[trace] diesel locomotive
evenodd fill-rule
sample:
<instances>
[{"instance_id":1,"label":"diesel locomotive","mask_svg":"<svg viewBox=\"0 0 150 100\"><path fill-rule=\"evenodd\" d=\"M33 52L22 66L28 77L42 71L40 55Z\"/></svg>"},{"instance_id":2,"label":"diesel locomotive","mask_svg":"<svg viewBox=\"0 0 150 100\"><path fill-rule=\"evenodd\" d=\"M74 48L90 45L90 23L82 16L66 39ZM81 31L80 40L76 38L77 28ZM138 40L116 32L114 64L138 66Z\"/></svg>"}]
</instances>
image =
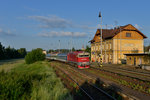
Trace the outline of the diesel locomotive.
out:
<instances>
[{"instance_id":1,"label":"diesel locomotive","mask_svg":"<svg viewBox=\"0 0 150 100\"><path fill-rule=\"evenodd\" d=\"M75 52L68 53L67 56L67 62L70 63L74 64L75 66L81 69L85 68L89 68L90 66L89 53L82 51L73 51Z\"/></svg>"}]
</instances>

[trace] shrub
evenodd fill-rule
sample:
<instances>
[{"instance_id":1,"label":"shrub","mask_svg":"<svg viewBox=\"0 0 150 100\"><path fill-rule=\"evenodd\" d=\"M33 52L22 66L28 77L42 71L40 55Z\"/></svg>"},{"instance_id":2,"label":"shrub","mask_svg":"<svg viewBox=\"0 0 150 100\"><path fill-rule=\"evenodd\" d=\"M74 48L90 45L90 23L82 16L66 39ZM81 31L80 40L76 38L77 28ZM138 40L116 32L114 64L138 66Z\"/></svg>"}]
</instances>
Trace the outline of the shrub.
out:
<instances>
[{"instance_id":1,"label":"shrub","mask_svg":"<svg viewBox=\"0 0 150 100\"><path fill-rule=\"evenodd\" d=\"M42 49L38 48L39 49L35 49L30 52L25 56L25 60L27 64L29 64L33 63L37 61L43 61L45 58L45 54L42 53Z\"/></svg>"},{"instance_id":2,"label":"shrub","mask_svg":"<svg viewBox=\"0 0 150 100\"><path fill-rule=\"evenodd\" d=\"M56 75L53 68L48 66L50 64L44 61L40 61L29 65L27 64L20 64L10 71L6 73L5 74L4 70L0 71L0 100L72 100L72 98L67 89L65 88L64 87L60 80Z\"/></svg>"},{"instance_id":3,"label":"shrub","mask_svg":"<svg viewBox=\"0 0 150 100\"><path fill-rule=\"evenodd\" d=\"M8 100L6 99L12 100L21 99L23 98L28 99L30 98L30 94L32 89L32 84L30 75L20 75L17 73L8 73L0 72L0 98L3 100Z\"/></svg>"}]
</instances>

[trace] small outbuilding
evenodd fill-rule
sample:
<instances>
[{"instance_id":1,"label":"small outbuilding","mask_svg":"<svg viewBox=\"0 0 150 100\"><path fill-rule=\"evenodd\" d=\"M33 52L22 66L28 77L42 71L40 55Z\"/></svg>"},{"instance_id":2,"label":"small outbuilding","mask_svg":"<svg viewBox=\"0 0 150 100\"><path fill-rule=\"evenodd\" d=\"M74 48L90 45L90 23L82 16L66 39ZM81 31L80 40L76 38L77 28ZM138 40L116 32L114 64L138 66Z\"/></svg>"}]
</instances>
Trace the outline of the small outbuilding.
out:
<instances>
[{"instance_id":1,"label":"small outbuilding","mask_svg":"<svg viewBox=\"0 0 150 100\"><path fill-rule=\"evenodd\" d=\"M126 64L128 65L132 65L136 66L141 65L145 65L150 64L150 55L147 53L132 53L128 54L123 54L126 55Z\"/></svg>"},{"instance_id":2,"label":"small outbuilding","mask_svg":"<svg viewBox=\"0 0 150 100\"><path fill-rule=\"evenodd\" d=\"M44 50L41 52L46 55L48 53L46 52L48 51Z\"/></svg>"}]
</instances>

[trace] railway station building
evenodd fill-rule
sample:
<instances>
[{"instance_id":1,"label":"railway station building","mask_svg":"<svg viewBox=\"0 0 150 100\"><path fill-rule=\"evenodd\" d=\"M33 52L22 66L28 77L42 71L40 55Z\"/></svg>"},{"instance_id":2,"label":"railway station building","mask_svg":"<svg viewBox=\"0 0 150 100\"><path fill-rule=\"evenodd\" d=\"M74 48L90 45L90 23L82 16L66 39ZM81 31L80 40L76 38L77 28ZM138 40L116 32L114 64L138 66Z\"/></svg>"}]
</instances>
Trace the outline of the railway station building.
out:
<instances>
[{"instance_id":1,"label":"railway station building","mask_svg":"<svg viewBox=\"0 0 150 100\"><path fill-rule=\"evenodd\" d=\"M149 65L150 63L150 58L149 53L131 53L129 54L125 54L126 56L127 62L126 60L127 65L132 65L136 66L141 65Z\"/></svg>"},{"instance_id":2,"label":"railway station building","mask_svg":"<svg viewBox=\"0 0 150 100\"><path fill-rule=\"evenodd\" d=\"M94 37L93 38L90 42L91 42L91 61L95 62L96 61L100 62L100 58L99 55L102 48L102 57L103 63L110 63L117 64L124 63L127 59L125 54L142 53L140 54L144 53L144 39L147 38L146 36L132 25L130 24L127 25L118 27L116 27L113 29L102 29L102 45L101 47L100 40L101 34L100 29L97 29L97 30Z\"/></svg>"}]
</instances>

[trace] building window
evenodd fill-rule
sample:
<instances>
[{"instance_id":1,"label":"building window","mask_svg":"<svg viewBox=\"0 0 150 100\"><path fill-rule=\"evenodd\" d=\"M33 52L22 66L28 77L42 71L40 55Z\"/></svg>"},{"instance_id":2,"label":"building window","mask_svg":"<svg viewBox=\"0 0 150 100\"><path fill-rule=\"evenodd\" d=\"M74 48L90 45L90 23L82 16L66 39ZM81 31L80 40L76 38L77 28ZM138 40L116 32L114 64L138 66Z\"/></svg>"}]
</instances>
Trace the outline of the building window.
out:
<instances>
[{"instance_id":1,"label":"building window","mask_svg":"<svg viewBox=\"0 0 150 100\"><path fill-rule=\"evenodd\" d=\"M126 33L126 37L131 37L131 33Z\"/></svg>"},{"instance_id":2,"label":"building window","mask_svg":"<svg viewBox=\"0 0 150 100\"><path fill-rule=\"evenodd\" d=\"M111 43L110 45L110 49L112 49Z\"/></svg>"},{"instance_id":3,"label":"building window","mask_svg":"<svg viewBox=\"0 0 150 100\"><path fill-rule=\"evenodd\" d=\"M106 44L106 49L108 49L108 44Z\"/></svg>"},{"instance_id":4,"label":"building window","mask_svg":"<svg viewBox=\"0 0 150 100\"><path fill-rule=\"evenodd\" d=\"M112 59L112 55L110 55L110 59Z\"/></svg>"}]
</instances>

